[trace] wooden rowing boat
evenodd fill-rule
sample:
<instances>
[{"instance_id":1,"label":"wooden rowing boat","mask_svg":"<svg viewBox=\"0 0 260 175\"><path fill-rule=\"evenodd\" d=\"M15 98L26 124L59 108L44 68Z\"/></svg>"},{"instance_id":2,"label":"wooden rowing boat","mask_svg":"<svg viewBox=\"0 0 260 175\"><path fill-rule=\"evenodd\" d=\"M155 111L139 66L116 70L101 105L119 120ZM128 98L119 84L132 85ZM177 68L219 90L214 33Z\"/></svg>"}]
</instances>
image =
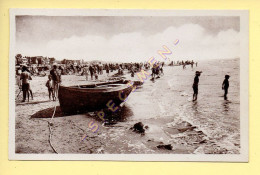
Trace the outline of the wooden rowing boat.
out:
<instances>
[{"instance_id":1,"label":"wooden rowing boat","mask_svg":"<svg viewBox=\"0 0 260 175\"><path fill-rule=\"evenodd\" d=\"M124 100L131 92L132 88L126 84L128 82L120 80L122 81L109 82L96 84L87 85L73 86L65 87L67 86L60 86L58 94L59 101L62 112L66 114L76 114L93 111L97 111L101 109L109 108L114 102L115 106L113 107L119 106Z\"/></svg>"}]
</instances>

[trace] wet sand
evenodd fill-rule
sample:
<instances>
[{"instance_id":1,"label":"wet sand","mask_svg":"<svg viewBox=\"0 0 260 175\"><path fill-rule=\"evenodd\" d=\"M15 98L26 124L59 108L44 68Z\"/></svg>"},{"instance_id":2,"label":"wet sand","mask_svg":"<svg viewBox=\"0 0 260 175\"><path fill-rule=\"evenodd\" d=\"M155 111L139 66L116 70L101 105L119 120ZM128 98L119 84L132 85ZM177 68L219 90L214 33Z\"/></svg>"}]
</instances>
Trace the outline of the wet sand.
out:
<instances>
[{"instance_id":1,"label":"wet sand","mask_svg":"<svg viewBox=\"0 0 260 175\"><path fill-rule=\"evenodd\" d=\"M163 76L153 81L149 79L145 81L142 87L131 93L124 107L117 112L108 116L115 118L108 123L104 123L93 113L62 117L62 114L58 106L55 117L52 122L52 136L51 141L53 146L58 153L103 153L112 154L116 153L133 154L145 153L160 154L168 153L175 154L238 154L240 149L239 106L239 59L233 59L231 60L214 60L207 62L200 62L198 66L193 68L187 65L187 69L183 70L181 66L165 67ZM48 122L53 111L55 104L59 105L58 101L56 102L48 101L48 93L45 84L47 77L33 77L32 88L35 97L32 104L21 104L17 99L16 112L16 153L54 153L49 143L49 132ZM194 75L196 70L204 71L200 78L198 102L192 102L192 86ZM91 83L91 81L86 82L83 76L67 75L62 77L64 85ZM229 96L229 101L224 101L221 85L227 72L231 75L230 82ZM136 122L142 122L147 128L144 135L133 131L132 128ZM98 132L94 133L89 129L88 125L90 121L95 121L99 126ZM130 80L130 75L126 73L125 77ZM81 140L84 135L88 135L85 140ZM171 149L163 146L165 145L171 145ZM138 80L135 74L134 80ZM15 93L18 94L18 88ZM36 117L42 118L31 118Z\"/></svg>"}]
</instances>

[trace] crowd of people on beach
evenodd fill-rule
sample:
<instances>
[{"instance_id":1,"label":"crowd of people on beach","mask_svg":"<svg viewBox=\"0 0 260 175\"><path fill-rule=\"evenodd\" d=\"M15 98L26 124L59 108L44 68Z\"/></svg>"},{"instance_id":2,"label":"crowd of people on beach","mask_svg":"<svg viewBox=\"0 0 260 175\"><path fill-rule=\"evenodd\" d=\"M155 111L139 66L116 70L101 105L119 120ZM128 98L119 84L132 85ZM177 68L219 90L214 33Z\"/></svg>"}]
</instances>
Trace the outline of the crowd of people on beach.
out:
<instances>
[{"instance_id":1,"label":"crowd of people on beach","mask_svg":"<svg viewBox=\"0 0 260 175\"><path fill-rule=\"evenodd\" d=\"M105 63L97 62L99 63L94 63L78 65L56 65L55 63L50 71L50 66L41 67L41 71L44 71L44 74L47 75L49 70L48 80L45 85L47 87L49 95L49 99L55 101L57 98L59 85L61 82L61 75L73 75L85 76L86 81L93 80L97 82L99 75L103 75L105 71L107 77L112 76L116 77L124 75L124 71L130 72L131 77L134 77L135 73L144 70L151 70L152 74L152 78L158 77L164 74L163 72L164 62L157 62L152 65L147 62L135 63ZM34 68L23 65L16 69L16 74L17 84L20 90L19 95L22 90L23 94L23 98L22 102L25 102L26 98L27 98L29 102L29 95L33 100L33 95L30 83L32 79L32 75L35 75L35 71L40 72ZM199 77L202 72L200 71L196 71L192 87L194 92L193 95L193 101L197 100L198 93ZM199 62L189 61L185 61L181 61L171 62L168 66L176 65L183 66L183 69L186 69L186 65L191 65L192 69L194 64L197 66ZM230 76L226 75L222 85L222 89L224 90L224 98L226 101L228 92L229 84L228 80ZM112 74L110 73L115 72Z\"/></svg>"},{"instance_id":2,"label":"crowd of people on beach","mask_svg":"<svg viewBox=\"0 0 260 175\"><path fill-rule=\"evenodd\" d=\"M147 69L150 67L148 63L104 63L98 62L100 63L93 63L78 65L72 65L74 64L66 65L62 65L54 64L51 69L51 65L37 67L22 65L16 67L16 82L20 90L18 97L21 91L23 92L23 98L22 102L25 102L26 98L29 102L29 95L33 100L33 95L32 90L30 84L31 79L32 81L32 76L44 76L48 75L48 79L45 85L47 87L49 95L49 99L56 100L58 92L59 85L61 82L61 75L72 75L85 76L86 80L90 80L97 81L99 76L99 75L103 75L105 70L107 77L114 76L120 76L124 74L124 71L128 71L134 77L134 73L139 71L143 68Z\"/></svg>"},{"instance_id":3,"label":"crowd of people on beach","mask_svg":"<svg viewBox=\"0 0 260 175\"><path fill-rule=\"evenodd\" d=\"M184 68L185 70L187 65L191 65L191 67L192 69L195 64L197 68L198 64L198 62L194 62L193 60L191 61L187 60L185 61L181 60L183 61L178 61L174 62L176 61L170 61L172 62L168 65L171 66L183 66L183 70Z\"/></svg>"},{"instance_id":4,"label":"crowd of people on beach","mask_svg":"<svg viewBox=\"0 0 260 175\"><path fill-rule=\"evenodd\" d=\"M32 79L31 73L27 66L22 66L21 69L18 69L16 75L16 81L20 91L17 96L17 98L22 90L23 94L23 98L22 102L25 102L26 99L26 97L29 103L30 95L32 100L33 100L33 95L30 82ZM48 88L49 96L50 100L51 98L52 97L55 102L58 92L58 88L61 81L61 75L58 71L57 69L57 65L53 65L53 69L51 71L50 69L50 74L48 75L48 79L46 83L46 87Z\"/></svg>"}]
</instances>

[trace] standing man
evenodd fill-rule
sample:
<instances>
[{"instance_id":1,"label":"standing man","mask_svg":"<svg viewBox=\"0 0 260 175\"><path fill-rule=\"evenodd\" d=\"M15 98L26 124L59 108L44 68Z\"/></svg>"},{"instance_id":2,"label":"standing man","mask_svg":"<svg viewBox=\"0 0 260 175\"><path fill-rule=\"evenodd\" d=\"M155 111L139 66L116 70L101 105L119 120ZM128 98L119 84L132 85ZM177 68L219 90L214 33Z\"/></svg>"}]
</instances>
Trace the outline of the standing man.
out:
<instances>
[{"instance_id":1,"label":"standing man","mask_svg":"<svg viewBox=\"0 0 260 175\"><path fill-rule=\"evenodd\" d=\"M196 71L193 85L193 87L192 85L194 93L193 96L193 101L196 101L197 100L198 92L199 77L202 72L200 71Z\"/></svg>"},{"instance_id":2,"label":"standing man","mask_svg":"<svg viewBox=\"0 0 260 175\"><path fill-rule=\"evenodd\" d=\"M54 100L56 100L56 98L58 95L58 91L59 85L61 81L61 78L59 73L57 69L57 65L53 65L53 68L50 72L51 77L52 75L53 84Z\"/></svg>"},{"instance_id":3,"label":"standing man","mask_svg":"<svg viewBox=\"0 0 260 175\"><path fill-rule=\"evenodd\" d=\"M32 79L29 72L27 71L27 67L25 66L22 67L22 72L20 78L20 79L22 82L23 99L22 103L23 102L25 102L26 98L27 95L28 97L28 102L29 100L29 95L30 87L29 80L33 80Z\"/></svg>"},{"instance_id":4,"label":"standing man","mask_svg":"<svg viewBox=\"0 0 260 175\"><path fill-rule=\"evenodd\" d=\"M225 78L222 85L222 90L224 90L224 100L227 100L227 97L229 85L229 81L228 80L230 76L229 75L225 75Z\"/></svg>"},{"instance_id":5,"label":"standing man","mask_svg":"<svg viewBox=\"0 0 260 175\"><path fill-rule=\"evenodd\" d=\"M90 64L89 69L89 71L91 76L91 80L93 80L94 69L92 64L91 66Z\"/></svg>"}]
</instances>

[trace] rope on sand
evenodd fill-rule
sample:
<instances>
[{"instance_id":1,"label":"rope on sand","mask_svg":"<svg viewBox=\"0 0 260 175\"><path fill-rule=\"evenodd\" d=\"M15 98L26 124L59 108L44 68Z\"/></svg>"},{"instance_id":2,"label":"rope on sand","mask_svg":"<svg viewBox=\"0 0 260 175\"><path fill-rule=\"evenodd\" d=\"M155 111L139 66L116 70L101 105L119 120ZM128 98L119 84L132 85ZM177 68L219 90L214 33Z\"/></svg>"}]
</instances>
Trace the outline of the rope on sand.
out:
<instances>
[{"instance_id":1,"label":"rope on sand","mask_svg":"<svg viewBox=\"0 0 260 175\"><path fill-rule=\"evenodd\" d=\"M51 120L51 124L52 126L52 121L54 117L56 110L56 108L57 104L55 100L55 104L55 105L53 114ZM59 90L59 85L58 83L57 93ZM56 98L58 97L54 97ZM56 100L58 99L54 99Z\"/></svg>"},{"instance_id":2,"label":"rope on sand","mask_svg":"<svg viewBox=\"0 0 260 175\"><path fill-rule=\"evenodd\" d=\"M53 146L51 141L52 135L51 125L49 121L48 120L49 132L50 130L49 138L49 142L51 147L56 154L58 154L58 153L54 147Z\"/></svg>"},{"instance_id":3,"label":"rope on sand","mask_svg":"<svg viewBox=\"0 0 260 175\"><path fill-rule=\"evenodd\" d=\"M55 105L53 114L50 123L48 120L48 125L50 133L49 136L49 142L51 147L56 154L58 154L58 153L54 147L53 146L51 141L52 135L51 125L52 127L53 125L52 120L53 120L56 110L56 109L57 104L55 100ZM59 90L59 85L58 83L57 93Z\"/></svg>"}]
</instances>

